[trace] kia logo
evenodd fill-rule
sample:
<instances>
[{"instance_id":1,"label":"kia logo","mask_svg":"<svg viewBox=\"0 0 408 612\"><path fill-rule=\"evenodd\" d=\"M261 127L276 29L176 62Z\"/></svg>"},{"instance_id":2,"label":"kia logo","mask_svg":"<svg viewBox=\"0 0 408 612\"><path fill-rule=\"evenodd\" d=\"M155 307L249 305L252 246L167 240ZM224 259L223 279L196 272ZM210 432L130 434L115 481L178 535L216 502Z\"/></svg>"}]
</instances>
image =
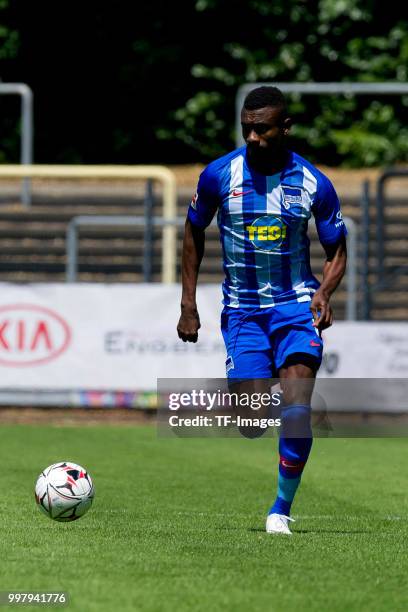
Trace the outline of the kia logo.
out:
<instances>
[{"instance_id":1,"label":"kia logo","mask_svg":"<svg viewBox=\"0 0 408 612\"><path fill-rule=\"evenodd\" d=\"M58 314L47 308L41 306L28 304L13 304L15 305L0 306L0 365L13 366L28 366L46 363L57 358L67 349L71 339L71 332L67 323Z\"/></svg>"}]
</instances>

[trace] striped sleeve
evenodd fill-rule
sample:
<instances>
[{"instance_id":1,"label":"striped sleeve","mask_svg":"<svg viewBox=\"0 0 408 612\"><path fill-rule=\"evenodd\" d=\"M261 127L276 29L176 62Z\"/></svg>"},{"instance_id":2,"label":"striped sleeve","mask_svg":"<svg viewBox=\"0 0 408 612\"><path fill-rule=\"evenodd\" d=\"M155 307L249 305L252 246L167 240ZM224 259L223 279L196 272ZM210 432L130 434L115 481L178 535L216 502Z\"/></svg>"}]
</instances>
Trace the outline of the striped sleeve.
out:
<instances>
[{"instance_id":1,"label":"striped sleeve","mask_svg":"<svg viewBox=\"0 0 408 612\"><path fill-rule=\"evenodd\" d=\"M219 186L218 177L210 165L201 174L198 182L197 191L193 197L189 207L187 217L195 225L204 229L210 224L216 212L220 202Z\"/></svg>"},{"instance_id":2,"label":"striped sleeve","mask_svg":"<svg viewBox=\"0 0 408 612\"><path fill-rule=\"evenodd\" d=\"M327 177L322 176L318 181L315 200L312 206L312 211L315 218L317 229L320 241L323 245L328 244L334 244L340 241L342 237L347 235L347 231L343 220L338 197L333 185Z\"/></svg>"}]
</instances>

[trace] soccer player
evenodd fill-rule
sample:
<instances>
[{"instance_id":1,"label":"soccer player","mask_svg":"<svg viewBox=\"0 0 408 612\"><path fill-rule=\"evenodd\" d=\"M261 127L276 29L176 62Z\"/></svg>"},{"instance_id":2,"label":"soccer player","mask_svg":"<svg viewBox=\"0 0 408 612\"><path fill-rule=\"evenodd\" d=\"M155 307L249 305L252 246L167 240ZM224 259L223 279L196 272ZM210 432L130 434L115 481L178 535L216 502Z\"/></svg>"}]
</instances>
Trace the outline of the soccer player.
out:
<instances>
[{"instance_id":1,"label":"soccer player","mask_svg":"<svg viewBox=\"0 0 408 612\"><path fill-rule=\"evenodd\" d=\"M177 329L179 337L186 342L197 342L200 323L196 302L196 287L199 270L204 251L205 231L216 212L224 258L223 308L221 326L227 352L226 369L229 383L236 382L240 391L247 389L258 390L263 382L278 372L285 398L279 442L279 463L277 496L267 515L266 528L267 533L291 534L288 524L291 508L312 443L310 419L310 405L314 379L321 363L323 346L320 332L332 324L333 315L329 299L344 275L346 264L346 230L342 219L338 197L329 179L312 164L287 148L286 141L292 122L288 114L285 98L279 88L262 86L254 89L247 95L241 113L241 124L246 145L210 163L200 176L197 191L188 210L183 245L181 314ZM326 254L321 285L311 272L307 226L312 214L315 220L319 238Z\"/></svg>"}]
</instances>

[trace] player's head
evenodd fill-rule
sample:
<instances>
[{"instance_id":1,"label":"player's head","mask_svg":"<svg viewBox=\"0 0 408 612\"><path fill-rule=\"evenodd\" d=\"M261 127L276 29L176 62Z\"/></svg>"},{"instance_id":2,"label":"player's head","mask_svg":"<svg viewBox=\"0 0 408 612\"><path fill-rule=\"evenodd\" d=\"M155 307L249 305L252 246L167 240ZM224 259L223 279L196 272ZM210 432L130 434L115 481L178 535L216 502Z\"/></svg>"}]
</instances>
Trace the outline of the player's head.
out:
<instances>
[{"instance_id":1,"label":"player's head","mask_svg":"<svg viewBox=\"0 0 408 612\"><path fill-rule=\"evenodd\" d=\"M288 115L285 97L278 88L271 86L260 86L250 91L245 99L241 113L241 121L243 136L247 145L253 152L266 153L277 153L282 150L283 146L284 140L288 133L291 125L291 120Z\"/></svg>"}]
</instances>

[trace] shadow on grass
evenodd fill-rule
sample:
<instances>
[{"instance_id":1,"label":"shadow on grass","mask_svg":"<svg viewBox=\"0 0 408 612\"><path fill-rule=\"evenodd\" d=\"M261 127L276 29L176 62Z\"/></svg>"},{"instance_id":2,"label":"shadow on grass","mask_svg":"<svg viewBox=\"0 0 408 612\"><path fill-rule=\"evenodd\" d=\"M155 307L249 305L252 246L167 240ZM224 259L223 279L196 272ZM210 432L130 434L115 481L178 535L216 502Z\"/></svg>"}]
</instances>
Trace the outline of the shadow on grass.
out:
<instances>
[{"instance_id":1,"label":"shadow on grass","mask_svg":"<svg viewBox=\"0 0 408 612\"><path fill-rule=\"evenodd\" d=\"M292 533L295 534L342 534L346 535L359 534L369 534L374 533L370 530L358 529L351 530L341 529L294 529ZM262 533L266 533L265 529L259 528L249 528L248 531L253 532ZM275 535L273 534L266 534L269 535Z\"/></svg>"},{"instance_id":2,"label":"shadow on grass","mask_svg":"<svg viewBox=\"0 0 408 612\"><path fill-rule=\"evenodd\" d=\"M351 534L372 534L373 531L365 529L356 529L352 530L342 529L297 529L293 531L293 533L306 534L330 534L328 533L337 534L342 534L346 535Z\"/></svg>"}]
</instances>

